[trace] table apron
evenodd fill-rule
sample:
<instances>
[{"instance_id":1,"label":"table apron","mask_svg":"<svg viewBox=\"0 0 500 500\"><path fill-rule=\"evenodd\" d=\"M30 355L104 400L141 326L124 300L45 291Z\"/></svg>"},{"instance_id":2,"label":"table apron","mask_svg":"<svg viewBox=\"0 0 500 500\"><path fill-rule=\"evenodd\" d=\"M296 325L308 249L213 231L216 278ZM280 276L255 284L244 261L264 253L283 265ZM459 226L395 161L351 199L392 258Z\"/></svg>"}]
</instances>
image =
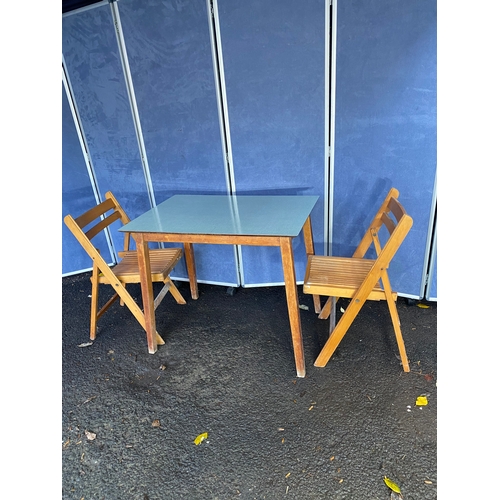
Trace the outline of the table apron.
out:
<instances>
[{"instance_id":1,"label":"table apron","mask_svg":"<svg viewBox=\"0 0 500 500\"><path fill-rule=\"evenodd\" d=\"M133 237L138 234L142 234L143 240L150 242L167 242L188 243L211 244L226 244L243 245L266 246L280 246L282 239L292 239L292 236L264 236L260 235L256 236L246 235L216 235L208 234L204 235L196 234L181 234L177 233L173 234L165 233L131 233Z\"/></svg>"}]
</instances>

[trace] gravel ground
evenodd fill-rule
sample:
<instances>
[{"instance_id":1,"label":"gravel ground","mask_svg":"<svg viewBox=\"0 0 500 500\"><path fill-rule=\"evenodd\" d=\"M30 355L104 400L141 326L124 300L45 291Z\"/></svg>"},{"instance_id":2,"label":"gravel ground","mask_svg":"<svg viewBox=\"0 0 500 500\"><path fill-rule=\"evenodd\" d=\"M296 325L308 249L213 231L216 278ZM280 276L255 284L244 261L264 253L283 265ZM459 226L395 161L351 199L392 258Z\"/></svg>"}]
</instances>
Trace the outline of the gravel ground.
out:
<instances>
[{"instance_id":1,"label":"gravel ground","mask_svg":"<svg viewBox=\"0 0 500 500\"><path fill-rule=\"evenodd\" d=\"M82 348L89 340L90 281L88 273L62 279L62 498L79 500L246 499L309 499L390 500L392 492L384 482L385 475L400 486L404 500L437 499L437 303L431 301L425 309L400 297L398 306L411 372L403 373L386 303L367 303L325 368L315 368L312 364L327 336L328 321L319 320L314 313L311 296L300 293L301 311L307 377L296 378L284 287L239 288L232 296L225 287L200 284L200 299L192 301L187 283L178 284L188 304L180 306L168 295L157 311L157 327L166 342L154 355L148 354L145 333L128 310L116 304L100 319L98 337L92 344ZM416 398L424 394L429 404L416 407ZM128 287L140 304L140 286ZM207 436L198 446L193 441L204 432ZM347 306L340 300L338 308Z\"/></svg>"}]
</instances>

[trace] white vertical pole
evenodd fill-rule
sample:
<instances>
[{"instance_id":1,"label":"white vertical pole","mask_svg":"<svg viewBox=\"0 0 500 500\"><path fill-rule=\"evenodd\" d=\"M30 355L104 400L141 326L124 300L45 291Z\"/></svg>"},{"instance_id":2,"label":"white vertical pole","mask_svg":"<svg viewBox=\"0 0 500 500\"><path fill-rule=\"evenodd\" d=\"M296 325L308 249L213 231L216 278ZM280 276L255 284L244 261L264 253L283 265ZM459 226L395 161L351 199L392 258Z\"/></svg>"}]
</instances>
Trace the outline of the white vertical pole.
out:
<instances>
[{"instance_id":1,"label":"white vertical pole","mask_svg":"<svg viewBox=\"0 0 500 500\"><path fill-rule=\"evenodd\" d=\"M324 237L325 244L324 249L324 255L331 255L333 239L334 175L335 129L336 61L337 15L337 0L325 0L325 169L324 173L325 183L324 189L325 195L324 218L325 222Z\"/></svg>"},{"instance_id":2,"label":"white vertical pole","mask_svg":"<svg viewBox=\"0 0 500 500\"><path fill-rule=\"evenodd\" d=\"M98 204L103 201L99 187L88 145L86 140L77 105L73 96L74 95L71 87L71 83L68 77L64 55L62 55L62 79L75 127L76 132L78 137L85 162L91 186L93 191L96 204ZM110 254L114 259L113 263L118 262L118 256L116 251L108 228L106 228L105 234Z\"/></svg>"},{"instance_id":3,"label":"white vertical pole","mask_svg":"<svg viewBox=\"0 0 500 500\"><path fill-rule=\"evenodd\" d=\"M232 195L236 193L236 189L230 130L226 90L220 29L217 0L206 0L212 55L217 100L219 116L219 120L224 166L225 166L226 186L227 193ZM236 268L236 273L238 277L238 284L244 285L243 259L240 245L233 245Z\"/></svg>"},{"instance_id":4,"label":"white vertical pole","mask_svg":"<svg viewBox=\"0 0 500 500\"><path fill-rule=\"evenodd\" d=\"M226 90L221 39L217 0L206 0L210 34L213 66L219 115L219 120L226 178L226 186L228 194L236 194L236 188L234 174L231 141Z\"/></svg>"},{"instance_id":5,"label":"white vertical pole","mask_svg":"<svg viewBox=\"0 0 500 500\"><path fill-rule=\"evenodd\" d=\"M133 83L129 65L125 42L122 29L118 6L116 1L111 1L110 6L113 19L120 57L122 66L134 124L144 174L151 207L155 207L156 203L154 195L154 191L150 173L140 120L139 113L136 101Z\"/></svg>"}]
</instances>

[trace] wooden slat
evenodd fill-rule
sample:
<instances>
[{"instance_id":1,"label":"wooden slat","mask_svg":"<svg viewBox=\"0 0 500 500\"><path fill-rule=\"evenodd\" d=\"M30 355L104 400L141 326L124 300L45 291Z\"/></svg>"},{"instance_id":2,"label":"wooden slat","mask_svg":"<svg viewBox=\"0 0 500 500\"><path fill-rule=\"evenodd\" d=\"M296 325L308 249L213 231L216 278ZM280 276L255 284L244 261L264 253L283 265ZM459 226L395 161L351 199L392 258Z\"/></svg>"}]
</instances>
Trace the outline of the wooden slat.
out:
<instances>
[{"instance_id":1,"label":"wooden slat","mask_svg":"<svg viewBox=\"0 0 500 500\"><path fill-rule=\"evenodd\" d=\"M321 256L311 256L308 261L305 280L303 285L305 293L318 295L349 298L353 296L371 269L376 261L369 259L361 259ZM385 297L384 291L379 282L377 282L369 296L371 300L383 300Z\"/></svg>"},{"instance_id":2,"label":"wooden slat","mask_svg":"<svg viewBox=\"0 0 500 500\"><path fill-rule=\"evenodd\" d=\"M389 217L387 213L383 213L381 217L382 221L386 227L389 232L391 235L396 227L396 226L395 222Z\"/></svg>"},{"instance_id":3,"label":"wooden slat","mask_svg":"<svg viewBox=\"0 0 500 500\"><path fill-rule=\"evenodd\" d=\"M108 199L103 202L89 210L75 219L76 223L82 228L84 228L90 223L104 214L108 211L114 208L114 203L112 199Z\"/></svg>"},{"instance_id":4,"label":"wooden slat","mask_svg":"<svg viewBox=\"0 0 500 500\"><path fill-rule=\"evenodd\" d=\"M389 201L388 205L390 210L394 215L397 221L399 222L404 214L406 214L406 212L399 201L395 198L391 198Z\"/></svg>"},{"instance_id":5,"label":"wooden slat","mask_svg":"<svg viewBox=\"0 0 500 500\"><path fill-rule=\"evenodd\" d=\"M99 233L114 222L120 220L120 216L119 212L114 212L99 222L85 233L90 240Z\"/></svg>"},{"instance_id":6,"label":"wooden slat","mask_svg":"<svg viewBox=\"0 0 500 500\"><path fill-rule=\"evenodd\" d=\"M363 259L334 257L312 256L309 260L310 266L309 275L307 281L308 284L336 284L355 288L359 287L366 275L371 269L375 261L370 259Z\"/></svg>"},{"instance_id":7,"label":"wooden slat","mask_svg":"<svg viewBox=\"0 0 500 500\"><path fill-rule=\"evenodd\" d=\"M150 250L149 252L151 267L152 282L164 281L170 273L182 256L182 251L179 247L166 249ZM136 250L122 253L123 258L117 265L113 267L113 272L122 283L136 283L140 282L140 278L137 254ZM108 281L104 276L100 282L105 283Z\"/></svg>"}]
</instances>

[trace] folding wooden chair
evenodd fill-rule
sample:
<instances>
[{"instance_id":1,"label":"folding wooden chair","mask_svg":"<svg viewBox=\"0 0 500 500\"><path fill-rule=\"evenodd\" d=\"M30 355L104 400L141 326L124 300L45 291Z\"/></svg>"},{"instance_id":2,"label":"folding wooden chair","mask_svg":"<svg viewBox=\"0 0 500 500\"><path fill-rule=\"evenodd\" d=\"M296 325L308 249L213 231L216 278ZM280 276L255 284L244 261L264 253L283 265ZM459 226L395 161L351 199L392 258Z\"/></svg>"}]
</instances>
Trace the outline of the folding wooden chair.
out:
<instances>
[{"instance_id":1,"label":"folding wooden chair","mask_svg":"<svg viewBox=\"0 0 500 500\"><path fill-rule=\"evenodd\" d=\"M330 256L321 256L309 255L303 288L304 293L329 297L319 315L322 320L330 317L330 336L313 364L318 367L324 367L330 358L361 309L366 300L387 300L404 371L410 371L396 306L397 294L391 287L387 270L392 259L412 226L413 221L398 200L399 191L392 187L354 253L350 258ZM335 325L335 301L339 297L352 299L339 321ZM377 255L376 259L364 258L372 244ZM379 234L384 226L387 230L387 239L379 239Z\"/></svg>"},{"instance_id":2,"label":"folding wooden chair","mask_svg":"<svg viewBox=\"0 0 500 500\"><path fill-rule=\"evenodd\" d=\"M97 321L116 300L120 297L120 305L126 305L143 328L146 329L143 311L139 307L126 289L126 283L139 283L140 279L137 255L136 251L129 250L130 242L130 233L124 233L124 252L117 252L121 260L112 267L108 265L92 242L93 238L104 231L107 227L119 220L123 225L131 221L112 193L107 191L104 201L76 218L68 215L64 218L64 222L90 256L93 262L93 267L91 279L92 287L90 331L90 339L95 341L96 335ZM154 302L155 310L169 291L178 304L187 304L170 277L171 272L184 253L181 248L169 248L167 249L153 249L149 251L151 266L152 281L165 283ZM99 310L98 303L98 292L100 284L108 284L114 288L115 293ZM164 341L156 331L158 345L163 345Z\"/></svg>"}]
</instances>

